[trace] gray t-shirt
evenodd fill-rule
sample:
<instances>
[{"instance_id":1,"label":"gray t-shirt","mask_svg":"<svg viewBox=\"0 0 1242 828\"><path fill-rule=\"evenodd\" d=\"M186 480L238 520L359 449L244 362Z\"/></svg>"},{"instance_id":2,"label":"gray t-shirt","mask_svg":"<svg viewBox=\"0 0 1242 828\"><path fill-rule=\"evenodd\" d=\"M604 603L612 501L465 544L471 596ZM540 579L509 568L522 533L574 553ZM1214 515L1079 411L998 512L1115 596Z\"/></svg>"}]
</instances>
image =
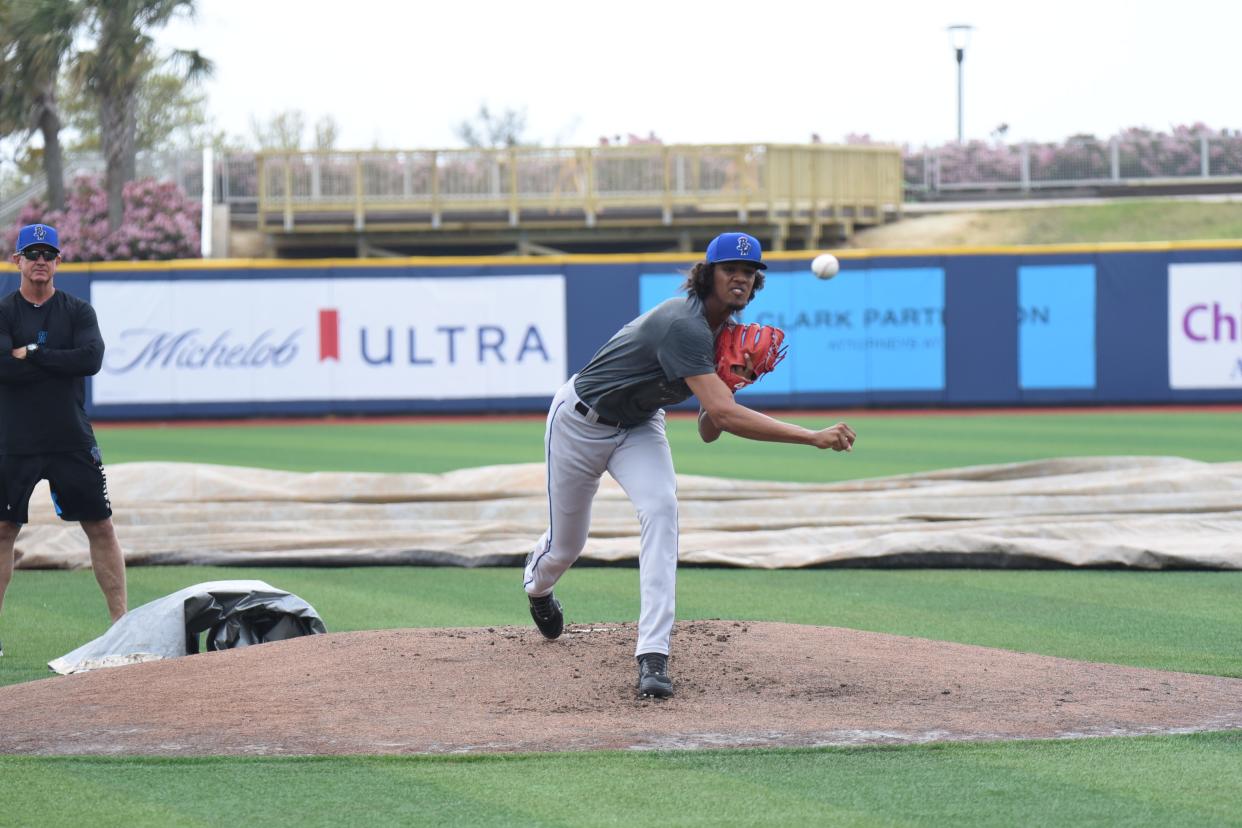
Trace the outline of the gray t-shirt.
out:
<instances>
[{"instance_id":1,"label":"gray t-shirt","mask_svg":"<svg viewBox=\"0 0 1242 828\"><path fill-rule=\"evenodd\" d=\"M684 401L692 395L684 377L715 373L715 332L708 324L701 299L692 294L668 299L626 325L605 344L579 373L575 382L575 393L601 416L618 421L629 428L648 419L662 407Z\"/></svg>"}]
</instances>

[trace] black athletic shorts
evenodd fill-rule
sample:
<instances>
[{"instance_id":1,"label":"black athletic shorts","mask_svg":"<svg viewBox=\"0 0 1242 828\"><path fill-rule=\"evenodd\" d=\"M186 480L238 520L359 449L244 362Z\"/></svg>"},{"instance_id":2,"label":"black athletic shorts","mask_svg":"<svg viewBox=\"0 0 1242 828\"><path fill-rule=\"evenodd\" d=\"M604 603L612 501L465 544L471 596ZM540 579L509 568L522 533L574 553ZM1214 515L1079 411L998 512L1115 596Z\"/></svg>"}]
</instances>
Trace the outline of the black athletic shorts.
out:
<instances>
[{"instance_id":1,"label":"black athletic shorts","mask_svg":"<svg viewBox=\"0 0 1242 828\"><path fill-rule=\"evenodd\" d=\"M58 516L65 521L102 520L112 516L101 451L96 447L67 452L32 455L0 455L0 508L0 520L21 524L28 523L28 504L36 484L43 479L49 480L52 501Z\"/></svg>"}]
</instances>

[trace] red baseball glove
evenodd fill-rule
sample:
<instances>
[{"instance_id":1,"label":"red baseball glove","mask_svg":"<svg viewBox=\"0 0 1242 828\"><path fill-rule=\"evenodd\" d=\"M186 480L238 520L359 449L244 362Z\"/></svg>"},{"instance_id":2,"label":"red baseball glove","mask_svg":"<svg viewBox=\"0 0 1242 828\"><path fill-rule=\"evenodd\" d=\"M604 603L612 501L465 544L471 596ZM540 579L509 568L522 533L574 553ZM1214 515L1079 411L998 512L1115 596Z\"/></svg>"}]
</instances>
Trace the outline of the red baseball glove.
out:
<instances>
[{"instance_id":1,"label":"red baseball glove","mask_svg":"<svg viewBox=\"0 0 1242 828\"><path fill-rule=\"evenodd\" d=\"M748 325L731 325L722 330L716 341L716 373L733 392L754 382L773 369L785 357L786 347L782 345L785 334L780 328L752 323Z\"/></svg>"}]
</instances>

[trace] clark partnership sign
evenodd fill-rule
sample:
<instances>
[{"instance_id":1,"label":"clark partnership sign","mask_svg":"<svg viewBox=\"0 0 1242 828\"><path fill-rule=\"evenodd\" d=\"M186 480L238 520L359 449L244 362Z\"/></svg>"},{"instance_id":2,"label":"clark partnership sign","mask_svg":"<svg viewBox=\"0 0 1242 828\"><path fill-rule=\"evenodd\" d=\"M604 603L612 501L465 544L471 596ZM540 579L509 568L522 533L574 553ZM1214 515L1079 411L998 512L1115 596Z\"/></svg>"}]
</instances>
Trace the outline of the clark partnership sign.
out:
<instances>
[{"instance_id":1,"label":"clark partnership sign","mask_svg":"<svg viewBox=\"0 0 1242 828\"><path fill-rule=\"evenodd\" d=\"M565 288L562 275L453 278L381 278L140 281L95 281L91 292L107 347L103 369L93 382L94 404L315 400L452 399L551 395L566 376Z\"/></svg>"},{"instance_id":2,"label":"clark partnership sign","mask_svg":"<svg viewBox=\"0 0 1242 828\"><path fill-rule=\"evenodd\" d=\"M945 276L943 268L869 268L844 271L831 282L820 281L808 270L769 273L764 287L742 314L744 321L775 325L786 332L789 349L786 365L759 384L742 390L738 394L902 390L941 391L945 386L944 284ZM644 312L671 296L680 295L684 276L670 273L647 273L640 279L640 306Z\"/></svg>"}]
</instances>

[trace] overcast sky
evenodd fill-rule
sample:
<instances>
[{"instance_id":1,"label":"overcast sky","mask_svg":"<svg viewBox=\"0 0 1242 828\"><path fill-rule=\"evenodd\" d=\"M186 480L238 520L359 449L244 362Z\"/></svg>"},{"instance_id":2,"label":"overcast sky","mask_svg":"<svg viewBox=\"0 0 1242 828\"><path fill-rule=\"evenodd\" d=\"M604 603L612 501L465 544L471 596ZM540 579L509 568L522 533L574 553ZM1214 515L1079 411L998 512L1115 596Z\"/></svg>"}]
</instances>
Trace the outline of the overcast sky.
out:
<instances>
[{"instance_id":1,"label":"overcast sky","mask_svg":"<svg viewBox=\"0 0 1242 828\"><path fill-rule=\"evenodd\" d=\"M1242 75L1242 4L1229 0L1024 0L850 0L766 0L762 2L637 0L615 3L552 0L407 2L396 0L199 0L196 20L175 22L158 35L164 45L199 49L216 62L216 75L205 86L216 128L248 136L251 117L265 119L282 110L303 110L309 122L331 114L341 127L340 148L424 148L461 146L453 128L485 103L495 110L525 110L528 139L546 144L594 145L602 135L653 132L667 143L804 142L814 133L833 143L854 132L892 143L940 144L956 135L956 65L945 27L960 23L977 27L964 57L966 138L986 138L1001 123L1009 124L1009 139L1057 140L1081 131L1105 137L1132 125L1159 129L1200 121L1217 128L1242 128L1242 97L1235 88Z\"/></svg>"}]
</instances>

